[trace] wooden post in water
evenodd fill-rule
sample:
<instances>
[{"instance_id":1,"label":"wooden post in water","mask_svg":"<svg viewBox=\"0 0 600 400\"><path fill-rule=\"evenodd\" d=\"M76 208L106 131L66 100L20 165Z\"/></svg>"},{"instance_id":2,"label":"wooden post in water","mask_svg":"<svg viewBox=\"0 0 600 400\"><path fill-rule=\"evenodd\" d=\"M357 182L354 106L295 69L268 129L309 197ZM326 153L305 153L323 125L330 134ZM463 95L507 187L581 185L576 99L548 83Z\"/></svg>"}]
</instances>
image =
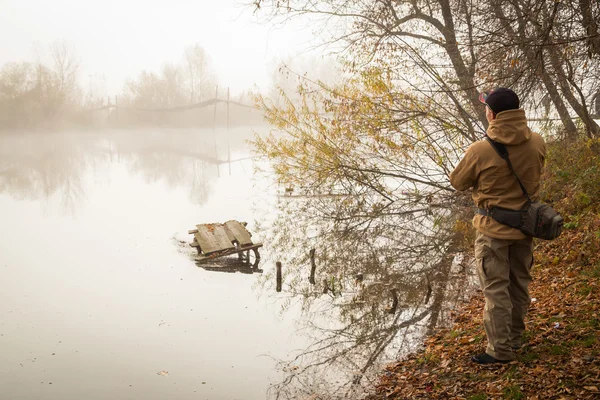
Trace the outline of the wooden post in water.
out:
<instances>
[{"instance_id":1,"label":"wooden post in water","mask_svg":"<svg viewBox=\"0 0 600 400\"><path fill-rule=\"evenodd\" d=\"M315 283L315 272L316 268L315 257L315 250L314 248L309 251L309 255L311 263L311 270L309 280L310 283L314 285Z\"/></svg>"},{"instance_id":2,"label":"wooden post in water","mask_svg":"<svg viewBox=\"0 0 600 400\"><path fill-rule=\"evenodd\" d=\"M228 158L229 172L230 177L231 175L231 164L230 143L229 131L230 107L230 89L228 86L227 91L227 113L226 117L227 119L226 123L227 141Z\"/></svg>"},{"instance_id":3,"label":"wooden post in water","mask_svg":"<svg viewBox=\"0 0 600 400\"><path fill-rule=\"evenodd\" d=\"M217 108L218 90L218 84L216 87L215 102L214 106L213 123L213 134L215 153L215 160L218 160L217 145L215 132L216 126L216 118ZM216 165L218 177L220 177L220 170L218 161Z\"/></svg>"},{"instance_id":4,"label":"wooden post in water","mask_svg":"<svg viewBox=\"0 0 600 400\"><path fill-rule=\"evenodd\" d=\"M277 292L281 292L282 290L282 266L281 262L277 261L276 264L276 290Z\"/></svg>"},{"instance_id":5,"label":"wooden post in water","mask_svg":"<svg viewBox=\"0 0 600 400\"><path fill-rule=\"evenodd\" d=\"M324 278L323 281L324 288L323 289L323 294L327 294L328 292L329 287L328 286L327 278Z\"/></svg>"}]
</instances>

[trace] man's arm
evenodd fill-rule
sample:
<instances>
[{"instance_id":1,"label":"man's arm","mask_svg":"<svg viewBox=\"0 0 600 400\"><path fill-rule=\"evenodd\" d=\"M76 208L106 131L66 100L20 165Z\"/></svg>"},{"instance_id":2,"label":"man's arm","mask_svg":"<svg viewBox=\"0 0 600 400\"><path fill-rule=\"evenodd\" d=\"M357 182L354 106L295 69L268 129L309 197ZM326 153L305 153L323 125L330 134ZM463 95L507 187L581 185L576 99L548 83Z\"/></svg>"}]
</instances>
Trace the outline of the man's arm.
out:
<instances>
[{"instance_id":1,"label":"man's arm","mask_svg":"<svg viewBox=\"0 0 600 400\"><path fill-rule=\"evenodd\" d=\"M474 186L477 180L479 173L477 166L477 157L472 150L472 146L470 146L465 153L466 154L450 175L450 182L453 187L459 191L466 190Z\"/></svg>"}]
</instances>

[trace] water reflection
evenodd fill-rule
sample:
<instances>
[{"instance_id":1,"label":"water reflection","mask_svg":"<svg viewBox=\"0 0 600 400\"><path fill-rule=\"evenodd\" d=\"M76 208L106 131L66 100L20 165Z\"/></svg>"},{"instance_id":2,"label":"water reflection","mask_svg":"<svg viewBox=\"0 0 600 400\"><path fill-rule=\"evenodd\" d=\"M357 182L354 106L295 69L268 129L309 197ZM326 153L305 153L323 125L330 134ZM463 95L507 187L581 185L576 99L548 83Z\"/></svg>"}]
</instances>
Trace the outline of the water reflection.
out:
<instances>
[{"instance_id":1,"label":"water reflection","mask_svg":"<svg viewBox=\"0 0 600 400\"><path fill-rule=\"evenodd\" d=\"M263 202L254 214L253 232L266 244L262 260L218 259L198 266L210 272L207 285L200 285L191 260L185 259L185 266L178 265L164 244L163 230L174 229L174 215L160 218L150 212L168 211L172 204L159 205L161 190L135 193L133 189L124 193L134 199L116 199L112 205L124 203L122 214L132 214L147 194L156 196L151 207L140 209L128 224L120 215L101 214L99 206L88 214L98 216L65 230L70 236L46 238L43 242L54 259L55 272L27 259L29 251L14 251L15 271L23 273L23 283L42 273L50 274L28 293L37 293L45 287L49 299L57 290L44 286L47 279L56 279L55 286L68 283L64 276L76 276L81 287L91 286L95 295L84 295L60 286L74 298L66 302L81 319L80 327L89 326L88 314L76 305L85 299L92 309L106 303L109 312L94 321L99 324L116 317L135 334L121 333L126 338L148 337L144 354L154 355L157 336L163 331L147 332L151 321L161 331L168 327L153 319L157 309L162 309L160 317L174 320L171 334L190 345L178 347L172 362L192 362L187 352L196 351L194 360L204 359L214 349L212 365L218 365L222 356L218 347L197 348L197 332L215 331L209 340L230 335L229 322L248 318L244 330L257 329L256 337L265 336L265 346L275 347L273 337L282 337L281 352L301 346L287 358L277 356L281 380L271 388L272 398L303 399L318 393L332 399L360 395L383 363L417 347L421 336L448 318L447 309L465 292L460 267L452 253L452 210L433 210L421 206L402 216L391 216L362 226L351 220L343 225L315 215L330 215L349 206L345 196L294 198L279 198L277 203ZM46 135L39 133L0 136L0 192L14 198L39 201L56 198L62 211L72 214L94 194L91 186L113 178L106 165L122 168L146 182L163 182L171 191L183 190L195 205L206 204L220 170L206 157L226 158L215 149L215 143L193 132L142 132L114 132L107 136L91 133ZM300 307L303 315L293 315L309 345L288 343L277 322L269 322L265 312L250 314L237 309L238 295L252 285L218 272L257 274L260 292L281 302L283 311L292 314ZM221 195L219 207L208 209L202 217L216 220L234 218L241 201L229 203ZM81 261L71 254L72 249L87 247L87 239L108 250L90 260L82 255ZM256 355L247 346L236 349L234 357L254 365ZM275 293L275 260L283 263L283 293ZM184 230L189 223L202 219L187 208L178 218ZM202 326L202 322L211 314L228 322ZM311 249L315 249L315 278L311 284ZM213 373L224 381L223 386L228 388L229 376L221 370ZM187 312L196 312L204 306L202 318L188 318ZM128 178L114 189L121 191L134 182ZM114 192L107 191L96 203L105 203ZM138 237L140 226L153 240ZM162 301L152 300L156 293L167 293ZM99 263L94 268L80 269L89 262ZM273 336L260 332L266 323ZM130 281L147 289L148 293L131 286ZM196 253L186 242L183 252ZM69 222L59 221L50 228L58 228ZM65 261L64 253L74 257L74 262ZM27 232L40 224L32 220ZM118 315L125 303L128 314ZM251 304L254 294L247 295L246 303ZM231 302L222 298L234 292ZM107 287L116 293L105 296ZM114 284L111 274L121 277ZM153 377L164 365L152 370ZM99 226L103 219L109 219L105 226ZM245 359L237 356L246 350ZM251 215L239 215L241 221ZM100 281L98 289L91 283Z\"/></svg>"},{"instance_id":2,"label":"water reflection","mask_svg":"<svg viewBox=\"0 0 600 400\"><path fill-rule=\"evenodd\" d=\"M54 149L54 145L44 141L40 142L41 146L49 146L45 149L31 144L27 141L18 140L16 144L23 147L15 149L14 145L5 142L10 142L9 138L2 138L2 154L0 154L0 192L6 192L19 199L35 200L58 195L62 208L68 212L73 212L77 204L84 199L83 181L82 174L94 161L76 145L68 146L69 150L68 155Z\"/></svg>"},{"instance_id":3,"label":"water reflection","mask_svg":"<svg viewBox=\"0 0 600 400\"><path fill-rule=\"evenodd\" d=\"M271 389L271 397L279 399L312 398L320 395L331 399L356 397L363 394L384 363L395 359L419 346L423 336L448 320L448 311L465 293L463 269L452 251L455 238L451 228L453 219L451 210L423 210L399 216L371 220L363 226L356 224L356 219L346 224L314 217L343 207L344 198L318 196L308 199L282 199L278 204L278 218L261 231L270 247L269 252L276 260L283 260L285 286L281 300L284 313L287 306L300 302L303 311L302 330L312 343L288 359L278 361L283 379ZM262 283L264 290L272 291L275 278L271 272L265 275ZM311 251L315 249L316 278L311 281Z\"/></svg>"},{"instance_id":4,"label":"water reflection","mask_svg":"<svg viewBox=\"0 0 600 400\"><path fill-rule=\"evenodd\" d=\"M57 197L61 208L67 214L76 213L77 205L86 199L85 174L90 172L103 173L100 167L110 163L124 164L133 173L140 176L148 183L163 181L171 188L187 187L190 200L200 205L207 201L211 188L211 182L219 173L219 165L216 160L225 158L218 150L226 148L226 141L219 142L200 135L196 132L148 132L112 132L109 136L92 133L25 133L0 135L0 193L6 193L18 199L39 200ZM237 148L235 142L231 148Z\"/></svg>"},{"instance_id":5,"label":"water reflection","mask_svg":"<svg viewBox=\"0 0 600 400\"><path fill-rule=\"evenodd\" d=\"M263 273L263 269L258 268L260 262L260 258L256 258L251 262L250 260L233 258L227 257L229 258L223 258L210 262L196 263L197 266L207 271L231 273L235 273L237 272L245 274Z\"/></svg>"},{"instance_id":6,"label":"water reflection","mask_svg":"<svg viewBox=\"0 0 600 400\"><path fill-rule=\"evenodd\" d=\"M196 133L144 132L51 134L47 133L0 135L0 212L3 223L0 232L0 272L4 278L0 287L0 347L4 361L0 367L0 397L60 399L74 398L215 399L262 400L273 374L273 362L260 354L283 356L291 347L293 321L277 318L267 301L257 301L252 285L265 266L222 259L207 268L221 268L212 272L197 267L171 239L185 242L185 251L195 252L186 231L193 222L235 219L252 223L251 205L260 192L249 183L248 166L235 163L231 177L222 165L220 180L216 166L194 156L202 140ZM229 269L256 274L222 274ZM157 375L157 371L169 371L169 376ZM67 207L62 199L70 199Z\"/></svg>"}]
</instances>

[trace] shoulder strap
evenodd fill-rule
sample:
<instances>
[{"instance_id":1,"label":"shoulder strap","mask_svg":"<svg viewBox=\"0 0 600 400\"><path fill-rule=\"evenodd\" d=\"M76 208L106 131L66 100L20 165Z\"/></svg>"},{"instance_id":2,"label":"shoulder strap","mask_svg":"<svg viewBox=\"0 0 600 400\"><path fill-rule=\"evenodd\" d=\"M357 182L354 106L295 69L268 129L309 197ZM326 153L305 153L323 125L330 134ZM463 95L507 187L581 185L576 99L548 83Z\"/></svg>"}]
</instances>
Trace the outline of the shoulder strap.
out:
<instances>
[{"instance_id":1,"label":"shoulder strap","mask_svg":"<svg viewBox=\"0 0 600 400\"><path fill-rule=\"evenodd\" d=\"M516 178L524 194L528 200L530 204L532 201L528 194L528 193L520 179L516 173L509 158L508 151L505 145L497 142L493 140L486 135L485 138L492 146L499 156L505 160L508 166Z\"/></svg>"}]
</instances>

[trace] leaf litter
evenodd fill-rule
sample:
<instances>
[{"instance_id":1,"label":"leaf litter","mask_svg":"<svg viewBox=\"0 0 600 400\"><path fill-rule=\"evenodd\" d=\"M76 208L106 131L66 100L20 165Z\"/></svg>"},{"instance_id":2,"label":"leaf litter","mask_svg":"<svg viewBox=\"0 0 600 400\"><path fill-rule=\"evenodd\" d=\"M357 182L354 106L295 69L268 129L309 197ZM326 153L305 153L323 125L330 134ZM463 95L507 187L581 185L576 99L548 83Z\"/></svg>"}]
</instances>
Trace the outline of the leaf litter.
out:
<instances>
[{"instance_id":1,"label":"leaf litter","mask_svg":"<svg viewBox=\"0 0 600 400\"><path fill-rule=\"evenodd\" d=\"M375 392L367 400L403 399L600 399L600 235L596 225L600 215L591 213L580 218L578 230L565 230L559 239L549 242L537 242L534 255L537 259L532 270L533 281L530 287L531 303L526 321L527 329L524 336L524 345L517 353L517 360L507 364L481 366L470 362L470 356L485 351L486 339L482 323L484 299L480 291L454 315L453 327L441 329L426 339L422 350L388 366L377 383Z\"/></svg>"}]
</instances>

